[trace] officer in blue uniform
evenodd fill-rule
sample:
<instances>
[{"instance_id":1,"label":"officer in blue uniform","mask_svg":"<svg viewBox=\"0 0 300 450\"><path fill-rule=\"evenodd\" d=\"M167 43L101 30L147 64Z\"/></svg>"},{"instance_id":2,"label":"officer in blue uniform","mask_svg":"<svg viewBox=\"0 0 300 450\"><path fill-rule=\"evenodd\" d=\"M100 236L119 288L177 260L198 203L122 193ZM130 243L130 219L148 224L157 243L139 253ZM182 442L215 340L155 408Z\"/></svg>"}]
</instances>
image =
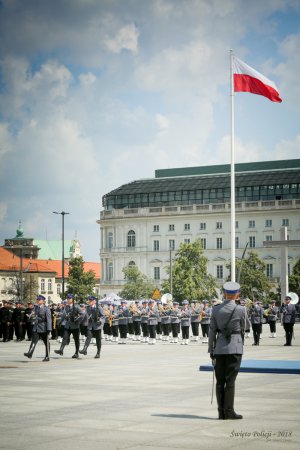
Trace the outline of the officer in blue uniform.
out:
<instances>
[{"instance_id":1,"label":"officer in blue uniform","mask_svg":"<svg viewBox=\"0 0 300 450\"><path fill-rule=\"evenodd\" d=\"M104 324L105 318L103 308L97 305L97 298L93 296L89 296L88 300L90 305L86 308L87 326L87 335L83 349L79 351L80 354L87 355L87 350L93 336L96 340L97 352L95 356L96 359L100 358L101 344L101 332Z\"/></svg>"},{"instance_id":2,"label":"officer in blue uniform","mask_svg":"<svg viewBox=\"0 0 300 450\"><path fill-rule=\"evenodd\" d=\"M242 419L242 415L237 414L234 410L235 381L239 371L243 352L243 343L242 334L247 325L248 318L244 307L236 304L235 302L239 297L240 284L233 282L226 282L223 287L224 295L224 302L213 307L210 325L208 350L212 359L215 364L214 368L216 377L216 395L218 406L219 419Z\"/></svg>"},{"instance_id":3,"label":"officer in blue uniform","mask_svg":"<svg viewBox=\"0 0 300 450\"><path fill-rule=\"evenodd\" d=\"M50 353L49 334L52 329L52 324L51 313L50 308L45 305L45 297L40 294L37 298L37 304L35 305L30 318L32 325L32 338L28 352L23 355L31 359L36 346L40 338L44 343L46 352L45 357L42 361L46 362L50 360Z\"/></svg>"},{"instance_id":4,"label":"officer in blue uniform","mask_svg":"<svg viewBox=\"0 0 300 450\"><path fill-rule=\"evenodd\" d=\"M288 294L285 298L285 302L283 306L281 308L281 313L283 314L282 318L282 322L285 332L286 342L283 346L291 346L292 344L293 330L295 322L296 309L294 304L291 304L291 298Z\"/></svg>"}]
</instances>

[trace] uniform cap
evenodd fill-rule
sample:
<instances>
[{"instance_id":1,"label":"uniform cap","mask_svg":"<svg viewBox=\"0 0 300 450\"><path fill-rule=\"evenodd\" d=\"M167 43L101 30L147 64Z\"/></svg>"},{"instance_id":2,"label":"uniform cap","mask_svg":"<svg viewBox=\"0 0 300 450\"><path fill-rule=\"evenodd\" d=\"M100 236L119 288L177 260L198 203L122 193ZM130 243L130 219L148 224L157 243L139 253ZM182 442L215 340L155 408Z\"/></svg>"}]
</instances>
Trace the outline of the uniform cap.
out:
<instances>
[{"instance_id":1,"label":"uniform cap","mask_svg":"<svg viewBox=\"0 0 300 450\"><path fill-rule=\"evenodd\" d=\"M74 294L69 293L68 295L67 293L67 299L73 299L74 298Z\"/></svg>"},{"instance_id":2,"label":"uniform cap","mask_svg":"<svg viewBox=\"0 0 300 450\"><path fill-rule=\"evenodd\" d=\"M128 304L127 303L127 301L122 299L121 302L122 303Z\"/></svg>"},{"instance_id":3,"label":"uniform cap","mask_svg":"<svg viewBox=\"0 0 300 450\"><path fill-rule=\"evenodd\" d=\"M94 296L89 296L88 299L88 301L93 301L98 299Z\"/></svg>"},{"instance_id":4,"label":"uniform cap","mask_svg":"<svg viewBox=\"0 0 300 450\"><path fill-rule=\"evenodd\" d=\"M208 303L208 300L205 299L201 302L204 303Z\"/></svg>"},{"instance_id":5,"label":"uniform cap","mask_svg":"<svg viewBox=\"0 0 300 450\"><path fill-rule=\"evenodd\" d=\"M189 304L188 300L185 300L181 303L184 305Z\"/></svg>"},{"instance_id":6,"label":"uniform cap","mask_svg":"<svg viewBox=\"0 0 300 450\"><path fill-rule=\"evenodd\" d=\"M224 293L231 295L233 295L239 293L240 289L240 284L235 282L226 282L223 286Z\"/></svg>"},{"instance_id":7,"label":"uniform cap","mask_svg":"<svg viewBox=\"0 0 300 450\"><path fill-rule=\"evenodd\" d=\"M149 301L149 305L150 304L154 303L154 300L150 299Z\"/></svg>"},{"instance_id":8,"label":"uniform cap","mask_svg":"<svg viewBox=\"0 0 300 450\"><path fill-rule=\"evenodd\" d=\"M42 295L38 295L37 298L37 300L41 300L45 301L46 300L44 296Z\"/></svg>"},{"instance_id":9,"label":"uniform cap","mask_svg":"<svg viewBox=\"0 0 300 450\"><path fill-rule=\"evenodd\" d=\"M174 300L173 305L179 305L179 304L176 300L175 302Z\"/></svg>"}]
</instances>

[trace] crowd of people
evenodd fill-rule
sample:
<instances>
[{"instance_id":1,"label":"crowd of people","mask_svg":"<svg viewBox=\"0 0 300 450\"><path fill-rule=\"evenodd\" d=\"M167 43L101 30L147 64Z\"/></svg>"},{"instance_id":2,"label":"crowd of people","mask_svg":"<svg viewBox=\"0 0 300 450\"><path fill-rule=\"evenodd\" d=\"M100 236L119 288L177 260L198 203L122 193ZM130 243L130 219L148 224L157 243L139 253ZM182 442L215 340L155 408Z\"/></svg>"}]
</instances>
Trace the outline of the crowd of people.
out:
<instances>
[{"instance_id":1,"label":"crowd of people","mask_svg":"<svg viewBox=\"0 0 300 450\"><path fill-rule=\"evenodd\" d=\"M49 307L45 305L45 299L42 295L38 295L36 304L29 303L25 306L20 302L14 303L10 301L4 302L0 310L0 337L4 343L10 341L35 340L34 350L37 340L38 333L45 332L49 334L47 347L49 351L49 340L57 340L62 346L55 353L62 354L72 335L75 343L75 357L79 357L79 353L86 354L90 343L96 341L97 349L97 358L100 358L101 339L121 344L125 344L129 340L137 341L153 345L159 340L176 344L188 345L190 341L207 343L213 307L221 300L213 300L209 303L206 299L201 302L184 300L180 306L177 301L163 303L159 300L141 300L131 301L121 300L119 304L115 303L109 304L102 303L92 296L87 299L87 304L76 304L73 294L68 294L66 299L57 305L53 304ZM249 338L251 326L254 340L253 345L259 345L265 320L269 325L271 338L276 338L276 331L277 323L280 318L286 334L286 346L292 345L293 331L296 309L288 296L280 309L276 304L275 300L271 301L267 309L263 308L261 300L252 301L240 299L236 301L247 310L250 326L245 328L243 338ZM41 310L41 305L46 313L43 317L39 318L37 313ZM80 351L80 338L85 340L84 348ZM47 325L40 331L42 322Z\"/></svg>"}]
</instances>

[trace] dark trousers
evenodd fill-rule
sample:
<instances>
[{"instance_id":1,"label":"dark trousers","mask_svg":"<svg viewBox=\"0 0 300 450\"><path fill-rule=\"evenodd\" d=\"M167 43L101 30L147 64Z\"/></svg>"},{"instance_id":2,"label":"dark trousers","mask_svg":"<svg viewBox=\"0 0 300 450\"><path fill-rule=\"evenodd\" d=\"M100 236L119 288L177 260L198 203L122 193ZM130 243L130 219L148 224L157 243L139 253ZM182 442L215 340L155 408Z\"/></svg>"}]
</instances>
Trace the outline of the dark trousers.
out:
<instances>
[{"instance_id":1,"label":"dark trousers","mask_svg":"<svg viewBox=\"0 0 300 450\"><path fill-rule=\"evenodd\" d=\"M143 335L143 337L149 337L149 328L148 323L141 323L141 327Z\"/></svg>"},{"instance_id":2,"label":"dark trousers","mask_svg":"<svg viewBox=\"0 0 300 450\"><path fill-rule=\"evenodd\" d=\"M127 329L127 324L119 324L119 328L120 338L122 339L126 339L127 337L127 333L128 327Z\"/></svg>"},{"instance_id":3,"label":"dark trousers","mask_svg":"<svg viewBox=\"0 0 300 450\"><path fill-rule=\"evenodd\" d=\"M92 337L96 339L97 353L101 354L100 353L101 349L101 330L87 330L87 334L86 339L84 346L87 349L90 344Z\"/></svg>"},{"instance_id":4,"label":"dark trousers","mask_svg":"<svg viewBox=\"0 0 300 450\"><path fill-rule=\"evenodd\" d=\"M208 337L209 333L209 324L201 324L202 336L204 337Z\"/></svg>"},{"instance_id":5,"label":"dark trousers","mask_svg":"<svg viewBox=\"0 0 300 450\"><path fill-rule=\"evenodd\" d=\"M112 328L112 333L113 337L117 337L119 336L119 332L118 325L112 325L111 330Z\"/></svg>"},{"instance_id":6,"label":"dark trousers","mask_svg":"<svg viewBox=\"0 0 300 450\"><path fill-rule=\"evenodd\" d=\"M162 331L164 336L169 336L170 332L170 323L163 323L161 324L162 328Z\"/></svg>"},{"instance_id":7,"label":"dark trousers","mask_svg":"<svg viewBox=\"0 0 300 450\"><path fill-rule=\"evenodd\" d=\"M69 329L64 331L64 333L62 345L64 346L69 344L70 342L70 336L72 335L74 340L75 346L75 353L78 354L80 345L80 341L79 338L80 332L79 328L77 329Z\"/></svg>"},{"instance_id":8,"label":"dark trousers","mask_svg":"<svg viewBox=\"0 0 300 450\"><path fill-rule=\"evenodd\" d=\"M29 340L31 340L32 336L32 324L30 322L26 322L26 326L27 338Z\"/></svg>"},{"instance_id":9,"label":"dark trousers","mask_svg":"<svg viewBox=\"0 0 300 450\"><path fill-rule=\"evenodd\" d=\"M140 321L133 321L134 333L135 336L139 336L141 333L141 325Z\"/></svg>"},{"instance_id":10,"label":"dark trousers","mask_svg":"<svg viewBox=\"0 0 300 450\"><path fill-rule=\"evenodd\" d=\"M45 346L45 356L48 357L50 356L50 345L48 337L48 333L46 332L42 333L34 332L32 334L32 338L29 352L33 352L40 338L42 340Z\"/></svg>"},{"instance_id":11,"label":"dark trousers","mask_svg":"<svg viewBox=\"0 0 300 450\"><path fill-rule=\"evenodd\" d=\"M24 340L25 338L26 329L25 328L25 323L23 322L15 322L14 325L15 335L17 340Z\"/></svg>"},{"instance_id":12,"label":"dark trousers","mask_svg":"<svg viewBox=\"0 0 300 450\"><path fill-rule=\"evenodd\" d=\"M152 339L156 339L156 325L148 325L149 329L150 338Z\"/></svg>"},{"instance_id":13,"label":"dark trousers","mask_svg":"<svg viewBox=\"0 0 300 450\"><path fill-rule=\"evenodd\" d=\"M198 338L199 334L199 322L192 322L191 324L192 332L193 336L197 336Z\"/></svg>"},{"instance_id":14,"label":"dark trousers","mask_svg":"<svg viewBox=\"0 0 300 450\"><path fill-rule=\"evenodd\" d=\"M216 361L215 365L216 387L216 393L218 405L219 410L223 410L230 411L234 410L234 404L235 382L237 376L241 365L242 355L236 354L230 354L226 355L215 355L215 359Z\"/></svg>"},{"instance_id":15,"label":"dark trousers","mask_svg":"<svg viewBox=\"0 0 300 450\"><path fill-rule=\"evenodd\" d=\"M171 323L171 329L173 338L177 338L180 331L180 324L178 323Z\"/></svg>"},{"instance_id":16,"label":"dark trousers","mask_svg":"<svg viewBox=\"0 0 300 450\"><path fill-rule=\"evenodd\" d=\"M158 322L157 326L156 327L156 331L158 335L161 335L162 333L162 329L161 322Z\"/></svg>"},{"instance_id":17,"label":"dark trousers","mask_svg":"<svg viewBox=\"0 0 300 450\"><path fill-rule=\"evenodd\" d=\"M259 345L260 336L261 332L261 328L262 328L261 324L252 324L252 328L254 340L254 344L257 345Z\"/></svg>"},{"instance_id":18,"label":"dark trousers","mask_svg":"<svg viewBox=\"0 0 300 450\"><path fill-rule=\"evenodd\" d=\"M270 328L270 332L272 333L276 333L276 321L270 321L269 324Z\"/></svg>"},{"instance_id":19,"label":"dark trousers","mask_svg":"<svg viewBox=\"0 0 300 450\"><path fill-rule=\"evenodd\" d=\"M11 329L10 331L11 325L6 322L3 322L2 325L3 342L5 342L11 340Z\"/></svg>"},{"instance_id":20,"label":"dark trousers","mask_svg":"<svg viewBox=\"0 0 300 450\"><path fill-rule=\"evenodd\" d=\"M289 347L290 346L292 345L292 341L293 333L294 324L288 323L284 324L283 325L285 331L286 337L286 343Z\"/></svg>"},{"instance_id":21,"label":"dark trousers","mask_svg":"<svg viewBox=\"0 0 300 450\"><path fill-rule=\"evenodd\" d=\"M113 335L112 334L112 329L111 329L112 327L110 326L108 322L105 322L103 329L103 333L109 336Z\"/></svg>"},{"instance_id":22,"label":"dark trousers","mask_svg":"<svg viewBox=\"0 0 300 450\"><path fill-rule=\"evenodd\" d=\"M131 335L135 334L134 333L134 327L133 322L129 322L128 325L128 333Z\"/></svg>"},{"instance_id":23,"label":"dark trousers","mask_svg":"<svg viewBox=\"0 0 300 450\"><path fill-rule=\"evenodd\" d=\"M189 339L189 326L181 326L182 335L182 339Z\"/></svg>"}]
</instances>

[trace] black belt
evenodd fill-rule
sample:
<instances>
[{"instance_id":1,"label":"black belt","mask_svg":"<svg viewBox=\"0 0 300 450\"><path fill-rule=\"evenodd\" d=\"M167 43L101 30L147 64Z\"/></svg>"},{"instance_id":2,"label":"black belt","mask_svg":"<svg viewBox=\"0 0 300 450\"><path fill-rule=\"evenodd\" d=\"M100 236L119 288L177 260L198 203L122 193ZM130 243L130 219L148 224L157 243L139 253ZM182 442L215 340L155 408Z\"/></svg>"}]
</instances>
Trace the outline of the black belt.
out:
<instances>
[{"instance_id":1,"label":"black belt","mask_svg":"<svg viewBox=\"0 0 300 450\"><path fill-rule=\"evenodd\" d=\"M237 334L235 335L241 334L241 331L234 331L230 334Z\"/></svg>"}]
</instances>

